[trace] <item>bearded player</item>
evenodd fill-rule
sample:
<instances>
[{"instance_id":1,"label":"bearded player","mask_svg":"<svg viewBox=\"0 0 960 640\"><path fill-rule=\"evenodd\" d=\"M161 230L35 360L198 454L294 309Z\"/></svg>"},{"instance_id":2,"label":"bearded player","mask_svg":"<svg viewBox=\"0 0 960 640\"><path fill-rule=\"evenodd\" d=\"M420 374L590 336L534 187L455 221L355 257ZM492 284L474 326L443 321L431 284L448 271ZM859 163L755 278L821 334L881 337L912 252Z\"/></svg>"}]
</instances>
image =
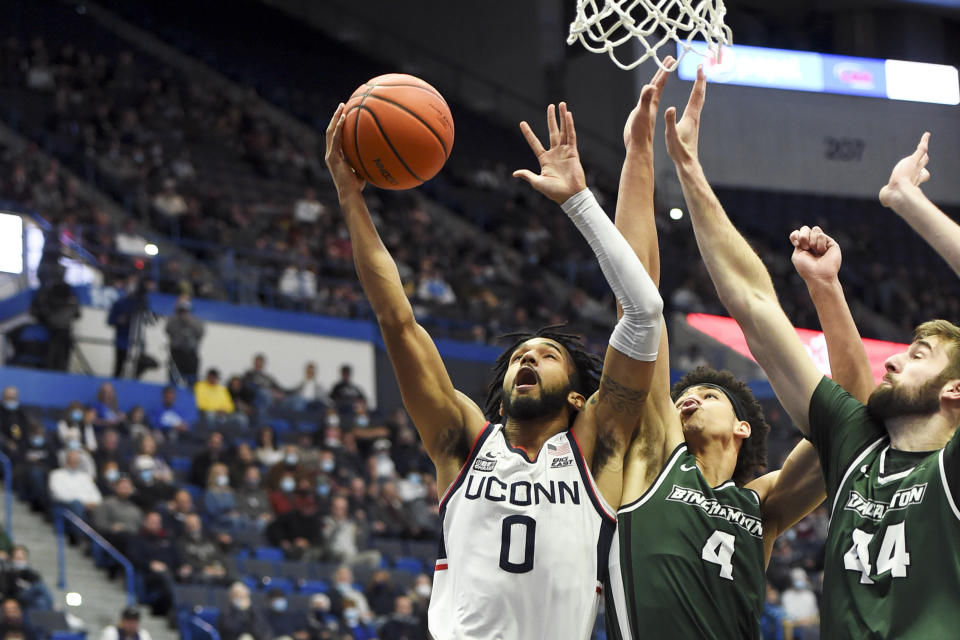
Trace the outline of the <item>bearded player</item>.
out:
<instances>
[{"instance_id":1,"label":"bearded player","mask_svg":"<svg viewBox=\"0 0 960 640\"><path fill-rule=\"evenodd\" d=\"M960 328L942 319L920 324L907 351L886 359L886 376L864 405L815 369L780 306L769 275L761 261L732 225L708 183L697 156L699 112L683 126L667 111L667 143L689 208L698 246L722 302L743 330L752 353L763 368L784 408L817 449L825 480L830 517L825 562L820 636L834 640L877 638L923 639L957 637L960 593L960 430ZM898 162L880 195L882 203L895 211L935 247L955 271L960 274L960 228L928 200L919 187L930 176L926 168L929 134L925 134L914 153Z\"/></svg>"},{"instance_id":2,"label":"bearded player","mask_svg":"<svg viewBox=\"0 0 960 640\"><path fill-rule=\"evenodd\" d=\"M815 453L809 443L800 443L782 469L755 479L756 472L765 466L767 423L748 386L730 374L702 367L687 374L670 389L667 342L664 330L651 391L638 432L625 461L624 487L613 551L607 600L608 638L643 638L655 624L657 638L758 639L765 587L765 569L775 538L823 500L824 492ZM792 234L795 266L807 282L818 309L826 318L823 326L836 378L865 397L870 378L869 366L837 281L840 260L839 247L805 228ZM624 131L627 156L621 176L617 223L656 281L660 270L653 210L653 143L657 106L667 75L661 71L642 91L641 98ZM695 85L681 128L698 118L704 89L702 81Z\"/></svg>"},{"instance_id":3,"label":"bearded player","mask_svg":"<svg viewBox=\"0 0 960 640\"><path fill-rule=\"evenodd\" d=\"M545 149L525 122L520 127L540 163L540 175L524 170L514 174L560 205L588 240L624 312L613 332L602 367L572 336L546 331L519 341L500 358L486 414L472 401L454 388L433 341L415 318L392 259L376 232L361 193L363 183L346 163L340 150L344 105L338 107L327 130L326 161L334 179L352 243L356 271L377 318L408 411L437 470L443 533L429 612L429 631L436 640L459 638L495 639L588 638L593 626L615 520L613 508L620 500L622 459L646 397L659 341L662 300L642 265L587 188L578 154L572 113L561 102L558 120L553 104L548 109L549 149Z\"/></svg>"}]
</instances>

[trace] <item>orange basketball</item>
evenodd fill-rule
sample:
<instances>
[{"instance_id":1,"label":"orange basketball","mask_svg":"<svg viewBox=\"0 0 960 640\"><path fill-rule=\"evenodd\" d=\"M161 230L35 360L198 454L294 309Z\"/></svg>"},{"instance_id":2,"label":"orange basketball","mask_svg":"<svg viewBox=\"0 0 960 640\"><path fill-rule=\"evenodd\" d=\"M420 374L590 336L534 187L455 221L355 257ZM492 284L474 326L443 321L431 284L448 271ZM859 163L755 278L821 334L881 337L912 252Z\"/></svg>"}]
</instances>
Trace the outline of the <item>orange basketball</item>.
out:
<instances>
[{"instance_id":1,"label":"orange basketball","mask_svg":"<svg viewBox=\"0 0 960 640\"><path fill-rule=\"evenodd\" d=\"M373 78L359 87L346 103L342 147L346 159L360 176L377 187L395 190L409 189L418 186L436 175L449 157L454 138L454 123L448 106L438 91L421 79L406 74L387 74Z\"/></svg>"}]
</instances>

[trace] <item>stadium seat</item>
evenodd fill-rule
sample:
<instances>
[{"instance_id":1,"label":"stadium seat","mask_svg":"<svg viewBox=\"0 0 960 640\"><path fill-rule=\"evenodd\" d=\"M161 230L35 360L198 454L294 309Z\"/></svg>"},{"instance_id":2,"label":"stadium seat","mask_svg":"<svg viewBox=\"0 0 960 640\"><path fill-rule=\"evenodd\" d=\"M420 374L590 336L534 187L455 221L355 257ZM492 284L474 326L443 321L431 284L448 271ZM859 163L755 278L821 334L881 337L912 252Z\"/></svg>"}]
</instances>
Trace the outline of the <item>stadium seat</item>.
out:
<instances>
[{"instance_id":1,"label":"stadium seat","mask_svg":"<svg viewBox=\"0 0 960 640\"><path fill-rule=\"evenodd\" d=\"M303 594L329 593L330 589L330 584L323 580L306 580L299 584L299 592Z\"/></svg>"},{"instance_id":2,"label":"stadium seat","mask_svg":"<svg viewBox=\"0 0 960 640\"><path fill-rule=\"evenodd\" d=\"M254 549L254 553L253 555L255 559L276 562L281 562L285 559L284 554L282 549L276 547L262 546Z\"/></svg>"},{"instance_id":3,"label":"stadium seat","mask_svg":"<svg viewBox=\"0 0 960 640\"><path fill-rule=\"evenodd\" d=\"M423 563L419 558L406 556L406 557L396 557L393 565L395 569L407 571L416 574L422 573L424 570Z\"/></svg>"},{"instance_id":4,"label":"stadium seat","mask_svg":"<svg viewBox=\"0 0 960 640\"><path fill-rule=\"evenodd\" d=\"M294 581L289 578L277 576L268 576L261 579L261 589L267 591L277 589L281 590L286 594L292 593L295 589Z\"/></svg>"}]
</instances>

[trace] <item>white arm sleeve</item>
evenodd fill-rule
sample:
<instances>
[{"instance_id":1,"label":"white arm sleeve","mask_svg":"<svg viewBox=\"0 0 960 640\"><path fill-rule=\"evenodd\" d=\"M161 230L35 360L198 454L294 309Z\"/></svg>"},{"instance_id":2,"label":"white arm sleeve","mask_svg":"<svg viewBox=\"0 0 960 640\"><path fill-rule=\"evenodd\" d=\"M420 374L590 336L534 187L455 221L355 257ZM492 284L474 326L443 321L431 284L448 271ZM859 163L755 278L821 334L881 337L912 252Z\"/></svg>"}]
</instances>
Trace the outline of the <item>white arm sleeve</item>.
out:
<instances>
[{"instance_id":1,"label":"white arm sleeve","mask_svg":"<svg viewBox=\"0 0 960 640\"><path fill-rule=\"evenodd\" d=\"M623 310L623 315L612 332L609 342L616 350L635 360L656 361L661 331L661 322L663 302L659 292L632 248L603 210L590 190L584 189L563 203L562 208L584 236L597 258L602 271Z\"/></svg>"}]
</instances>

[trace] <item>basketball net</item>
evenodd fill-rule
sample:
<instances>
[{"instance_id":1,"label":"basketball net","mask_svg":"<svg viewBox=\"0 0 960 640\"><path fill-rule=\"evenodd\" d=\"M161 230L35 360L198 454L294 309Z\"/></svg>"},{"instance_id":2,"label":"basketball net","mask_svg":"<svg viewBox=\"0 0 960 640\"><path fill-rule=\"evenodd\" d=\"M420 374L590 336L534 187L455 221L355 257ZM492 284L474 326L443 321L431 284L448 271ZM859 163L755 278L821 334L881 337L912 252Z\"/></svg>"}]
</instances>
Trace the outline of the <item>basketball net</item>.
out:
<instances>
[{"instance_id":1,"label":"basketball net","mask_svg":"<svg viewBox=\"0 0 960 640\"><path fill-rule=\"evenodd\" d=\"M567 40L568 46L579 40L585 48L594 53L607 53L616 65L625 70L632 69L652 57L662 70L673 71L687 52L692 51L700 55L721 58L723 45L732 45L732 31L723 23L726 12L723 0L577 0L577 16L571 24ZM660 56L658 50L662 46L674 42L682 46L673 64L666 66L662 59L675 53L671 50ZM708 51L698 51L690 43L697 36L706 42ZM638 58L629 45L632 40L638 41L643 48ZM633 59L624 61L625 56Z\"/></svg>"}]
</instances>

